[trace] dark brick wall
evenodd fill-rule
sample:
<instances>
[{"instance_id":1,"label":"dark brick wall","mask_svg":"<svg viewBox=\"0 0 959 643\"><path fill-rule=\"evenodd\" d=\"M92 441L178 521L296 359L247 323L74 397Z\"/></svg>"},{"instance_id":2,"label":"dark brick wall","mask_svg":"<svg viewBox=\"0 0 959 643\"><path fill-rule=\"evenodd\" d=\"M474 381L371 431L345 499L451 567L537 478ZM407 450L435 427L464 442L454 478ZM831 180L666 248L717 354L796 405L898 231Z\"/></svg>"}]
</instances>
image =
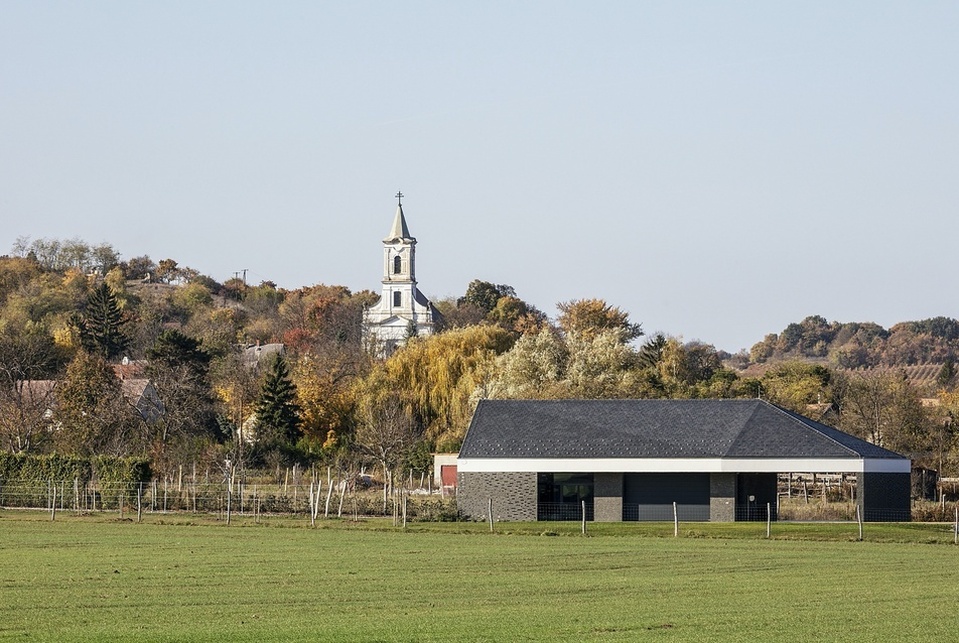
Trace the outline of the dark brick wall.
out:
<instances>
[{"instance_id":1,"label":"dark brick wall","mask_svg":"<svg viewBox=\"0 0 959 643\"><path fill-rule=\"evenodd\" d=\"M457 504L459 511L467 517L476 520L488 520L489 499L493 501L493 520L516 521L537 521L537 474L526 472L465 472L459 471L457 475Z\"/></svg>"}]
</instances>

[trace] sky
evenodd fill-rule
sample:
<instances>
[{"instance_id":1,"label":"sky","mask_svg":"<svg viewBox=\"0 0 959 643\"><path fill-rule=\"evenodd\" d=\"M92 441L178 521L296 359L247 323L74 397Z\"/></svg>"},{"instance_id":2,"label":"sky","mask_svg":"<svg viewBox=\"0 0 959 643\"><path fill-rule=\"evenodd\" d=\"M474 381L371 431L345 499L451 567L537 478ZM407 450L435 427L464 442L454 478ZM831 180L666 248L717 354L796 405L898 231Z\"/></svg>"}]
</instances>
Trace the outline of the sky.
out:
<instances>
[{"instance_id":1,"label":"sky","mask_svg":"<svg viewBox=\"0 0 959 643\"><path fill-rule=\"evenodd\" d=\"M390 229L400 189L410 232L416 237L418 286L431 299L461 296L472 279L512 285L519 296L555 318L557 302L598 297L628 312L643 328L737 352L809 315L884 325L938 316L959 317L955 290L959 187L959 4L952 2L360 2L59 2L4 0L0 8L0 255L20 237L70 239L110 243L124 257L172 258L222 282L245 268L250 283L269 280L286 289L321 283L380 290L383 238Z\"/></svg>"}]
</instances>

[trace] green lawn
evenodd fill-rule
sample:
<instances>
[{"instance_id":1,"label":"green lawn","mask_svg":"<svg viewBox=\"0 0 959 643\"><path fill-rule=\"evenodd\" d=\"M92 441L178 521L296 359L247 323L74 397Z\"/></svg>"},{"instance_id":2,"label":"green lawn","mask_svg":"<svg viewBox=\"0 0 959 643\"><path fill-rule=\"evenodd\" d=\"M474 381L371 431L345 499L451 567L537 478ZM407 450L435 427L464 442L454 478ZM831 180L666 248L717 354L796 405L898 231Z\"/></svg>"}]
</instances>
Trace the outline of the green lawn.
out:
<instances>
[{"instance_id":1,"label":"green lawn","mask_svg":"<svg viewBox=\"0 0 959 643\"><path fill-rule=\"evenodd\" d=\"M765 540L765 525L684 525L681 538L672 538L672 525L590 525L590 538L581 536L578 524L499 524L494 535L483 524L417 524L402 532L387 522L327 522L312 530L306 521L274 520L255 525L247 520L229 525L201 519L149 516L142 524L112 516L78 517L62 514L52 523L41 513L0 512L0 640L149 640L512 641L940 641L955 640L959 629L959 550L947 525L866 526L866 542L855 542L855 525L774 525L774 540Z\"/></svg>"}]
</instances>

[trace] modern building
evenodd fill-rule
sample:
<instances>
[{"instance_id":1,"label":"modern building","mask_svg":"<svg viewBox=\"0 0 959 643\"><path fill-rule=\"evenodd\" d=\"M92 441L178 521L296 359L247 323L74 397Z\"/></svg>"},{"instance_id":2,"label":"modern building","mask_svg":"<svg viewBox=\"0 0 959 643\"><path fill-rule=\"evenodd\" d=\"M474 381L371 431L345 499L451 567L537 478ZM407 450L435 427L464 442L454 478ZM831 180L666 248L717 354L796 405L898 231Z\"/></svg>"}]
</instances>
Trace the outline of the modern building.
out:
<instances>
[{"instance_id":1,"label":"modern building","mask_svg":"<svg viewBox=\"0 0 959 643\"><path fill-rule=\"evenodd\" d=\"M442 317L432 304L418 289L415 268L415 253L416 239L410 234L402 207L402 193L397 193L398 205L390 232L383 241L383 280L380 300L364 312L364 331L367 343L378 354L387 356L410 337L429 335L437 331L441 323Z\"/></svg>"},{"instance_id":2,"label":"modern building","mask_svg":"<svg viewBox=\"0 0 959 643\"><path fill-rule=\"evenodd\" d=\"M788 473L851 473L857 478L856 499L866 521L904 521L910 518L910 459L762 400L482 400L477 406L457 460L457 500L460 511L469 517L487 519L491 501L493 517L500 520L579 520L585 505L587 519L599 521L673 520L674 503L680 520L705 521L766 520L768 506L775 520L778 475Z\"/></svg>"}]
</instances>

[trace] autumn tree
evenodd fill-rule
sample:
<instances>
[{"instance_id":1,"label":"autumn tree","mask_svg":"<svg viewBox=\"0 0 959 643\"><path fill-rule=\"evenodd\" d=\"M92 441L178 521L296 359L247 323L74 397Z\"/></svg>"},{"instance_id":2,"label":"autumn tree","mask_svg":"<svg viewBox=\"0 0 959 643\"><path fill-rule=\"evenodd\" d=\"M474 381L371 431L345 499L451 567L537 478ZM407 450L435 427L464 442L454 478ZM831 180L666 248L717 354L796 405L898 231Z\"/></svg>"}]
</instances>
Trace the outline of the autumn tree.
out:
<instances>
[{"instance_id":1,"label":"autumn tree","mask_svg":"<svg viewBox=\"0 0 959 643\"><path fill-rule=\"evenodd\" d=\"M59 426L55 436L55 445L58 451L86 456L101 454L124 456L139 452L141 448L142 420L134 408L124 397L121 384L110 365L102 355L80 351L68 366L64 379L58 386L54 420Z\"/></svg>"},{"instance_id":2,"label":"autumn tree","mask_svg":"<svg viewBox=\"0 0 959 643\"><path fill-rule=\"evenodd\" d=\"M608 304L603 299L581 299L557 303L560 314L557 321L561 329L567 334L578 333L584 335L594 335L604 331L611 330L621 331L625 340L630 341L641 336L643 332L640 324L631 323L628 313Z\"/></svg>"},{"instance_id":3,"label":"autumn tree","mask_svg":"<svg viewBox=\"0 0 959 643\"><path fill-rule=\"evenodd\" d=\"M840 410L840 428L879 446L904 453L921 454L928 448L924 443L926 437L927 417L916 390L911 386L901 371L853 372L837 377L836 394Z\"/></svg>"},{"instance_id":4,"label":"autumn tree","mask_svg":"<svg viewBox=\"0 0 959 643\"><path fill-rule=\"evenodd\" d=\"M357 424L354 442L362 455L370 458L380 466L386 476L397 473L419 436L404 392L396 388L384 370L371 375L370 379L364 383L357 407Z\"/></svg>"},{"instance_id":5,"label":"autumn tree","mask_svg":"<svg viewBox=\"0 0 959 643\"><path fill-rule=\"evenodd\" d=\"M799 413L807 413L807 405L831 400L832 393L829 387L832 377L831 371L825 366L798 361L788 361L777 365L767 371L761 378L762 396L771 402Z\"/></svg>"},{"instance_id":6,"label":"autumn tree","mask_svg":"<svg viewBox=\"0 0 959 643\"><path fill-rule=\"evenodd\" d=\"M470 282L464 295L456 301L458 305L469 305L477 307L487 314L491 312L496 306L501 297L516 297L515 289L511 286L503 284L498 285L493 283L477 279Z\"/></svg>"},{"instance_id":7,"label":"autumn tree","mask_svg":"<svg viewBox=\"0 0 959 643\"><path fill-rule=\"evenodd\" d=\"M292 376L297 388L299 402L301 406L302 430L315 454L326 456L344 446L353 426L353 415L355 403L354 383L360 375L355 356L343 351L326 351L306 354L298 359L292 370Z\"/></svg>"},{"instance_id":8,"label":"autumn tree","mask_svg":"<svg viewBox=\"0 0 959 643\"><path fill-rule=\"evenodd\" d=\"M162 332L147 353L149 364L147 372L157 391L162 403L162 412L152 427L154 457L158 464L168 464L169 448L173 446L182 451L196 445L196 441L208 440L219 437L212 390L209 378L210 356L202 347L201 342L175 329L169 329Z\"/></svg>"},{"instance_id":9,"label":"autumn tree","mask_svg":"<svg viewBox=\"0 0 959 643\"><path fill-rule=\"evenodd\" d=\"M543 328L537 333L521 336L511 350L497 357L493 370L493 375L483 392L486 397L501 399L556 399L568 396L568 388L565 383L566 371L569 355L565 341L552 328Z\"/></svg>"},{"instance_id":10,"label":"autumn tree","mask_svg":"<svg viewBox=\"0 0 959 643\"><path fill-rule=\"evenodd\" d=\"M49 437L49 424L45 413L54 406L53 391L50 380L60 363L60 356L50 334L42 324L30 320L18 325L7 320L0 320L0 439L4 448L11 453L31 452L40 449Z\"/></svg>"},{"instance_id":11,"label":"autumn tree","mask_svg":"<svg viewBox=\"0 0 959 643\"><path fill-rule=\"evenodd\" d=\"M438 448L454 449L462 439L476 402L474 393L484 387L490 376L490 369L496 356L508 350L513 344L513 336L497 326L474 326L412 340L385 361L375 365L371 373L357 383L357 399L359 404L364 404L363 398L379 395L378 390L383 387L398 391L417 428L429 442Z\"/></svg>"}]
</instances>

